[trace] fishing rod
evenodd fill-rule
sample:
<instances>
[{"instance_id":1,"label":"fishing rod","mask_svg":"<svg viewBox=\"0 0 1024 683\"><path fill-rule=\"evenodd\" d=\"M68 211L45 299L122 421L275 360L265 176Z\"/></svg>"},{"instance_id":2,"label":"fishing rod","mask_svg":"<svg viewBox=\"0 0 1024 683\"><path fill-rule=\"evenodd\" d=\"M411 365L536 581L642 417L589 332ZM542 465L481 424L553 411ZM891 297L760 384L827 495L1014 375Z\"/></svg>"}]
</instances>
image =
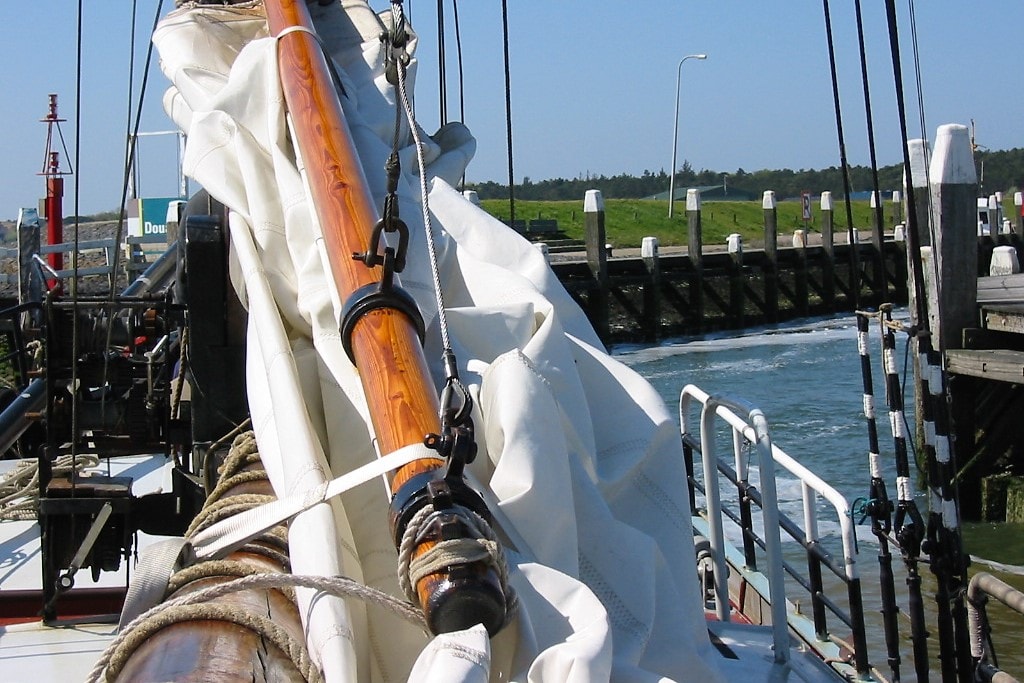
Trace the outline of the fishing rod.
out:
<instances>
[{"instance_id":1,"label":"fishing rod","mask_svg":"<svg viewBox=\"0 0 1024 683\"><path fill-rule=\"evenodd\" d=\"M955 471L949 439L947 404L941 364L941 349L937 353L932 346L921 254L920 231L915 202L911 201L907 203L907 242L915 283L918 355L930 369L931 377L927 391L922 391L923 412L935 418L935 434L929 449L926 431L926 453L930 495L930 509L928 539L924 549L928 552L932 570L939 584L936 599L938 606L943 681L971 681L973 667L964 596L967 564L960 537L957 496L953 475ZM895 0L886 0L886 12L895 86L905 172L910 178L911 168Z\"/></svg>"},{"instance_id":2,"label":"fishing rod","mask_svg":"<svg viewBox=\"0 0 1024 683\"><path fill-rule=\"evenodd\" d=\"M894 440L894 452L896 468L897 500L894 522L896 536L907 571L908 606L911 622L915 671L919 682L927 681L929 669L928 637L920 575L918 564L925 532L924 521L916 504L913 482L911 478L907 445L907 433L902 394L896 359L896 346L891 304L884 304L881 308L883 362L886 380L886 394L890 422Z\"/></svg>"},{"instance_id":3,"label":"fishing rod","mask_svg":"<svg viewBox=\"0 0 1024 683\"><path fill-rule=\"evenodd\" d=\"M900 668L899 629L897 619L899 610L896 598L895 581L892 566L892 555L889 549L889 535L892 529L891 516L894 506L887 493L882 470L875 410L873 382L869 346L869 314L857 312L857 337L863 387L864 411L868 426L870 484L868 500L864 510L871 519L871 529L879 544L878 554L883 624L887 653L887 659L892 675L893 683L901 681ZM921 638L914 637L912 642L917 643ZM916 628L920 629L923 624L918 623Z\"/></svg>"},{"instance_id":4,"label":"fishing rod","mask_svg":"<svg viewBox=\"0 0 1024 683\"><path fill-rule=\"evenodd\" d=\"M344 348L358 370L379 452L386 455L407 448L422 448L423 455L389 475L393 538L417 569L407 579L433 633L461 630L482 622L492 636L504 625L511 608L496 566L485 559L444 559L449 545L475 541L472 526L459 511L467 509L486 519L488 509L462 478L462 467L476 454L471 432L456 420L463 410L443 411L422 350L423 322L416 303L394 276L403 269L409 237L408 228L397 217L397 202L385 202L386 220L379 220L330 70L303 0L268 0L264 3L270 34L277 37L282 88L300 158L306 160L306 177L314 209L323 232L330 276L344 305L341 329ZM386 37L389 51L400 51L406 38L404 26ZM405 537L423 511L433 512L413 540ZM398 233L398 248L386 246L384 232ZM454 358L444 358L449 377L454 374ZM388 167L389 187L398 180Z\"/></svg>"}]
</instances>

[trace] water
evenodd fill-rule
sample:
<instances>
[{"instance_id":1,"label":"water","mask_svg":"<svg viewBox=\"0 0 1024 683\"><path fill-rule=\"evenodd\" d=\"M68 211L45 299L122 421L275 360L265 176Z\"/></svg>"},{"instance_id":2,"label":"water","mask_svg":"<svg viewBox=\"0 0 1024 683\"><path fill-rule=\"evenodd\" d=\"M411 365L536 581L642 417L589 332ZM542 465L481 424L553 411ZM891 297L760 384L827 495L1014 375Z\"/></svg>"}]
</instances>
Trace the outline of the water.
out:
<instances>
[{"instance_id":1,"label":"water","mask_svg":"<svg viewBox=\"0 0 1024 683\"><path fill-rule=\"evenodd\" d=\"M863 414L861 369L857 350L855 318L846 316L755 331L737 336L674 341L651 347L619 346L614 355L650 380L673 412L677 412L680 389L687 383L695 384L708 393L742 396L761 408L770 422L773 441L836 488L851 502L868 494L867 431ZM974 562L971 572L987 571L1024 591L1024 576L987 566L987 561L1016 566L1024 565L1024 525L965 524L964 539L967 552L983 560ZM871 612L872 663L886 671L877 611L880 601L877 585L877 543L866 524L857 528L865 608ZM989 607L1000 664L1019 676L1024 674L1024 653L1019 653L1020 634L1024 631L1024 619L991 602ZM880 444L890 498L895 498L892 438L886 416L879 336L872 330L872 359ZM800 521L799 490L794 478L784 474L777 477L781 509L795 519ZM820 509L823 534L832 542L831 553L838 549L838 524L823 505ZM905 617L900 624L904 655L903 676L911 679L909 624ZM922 567L927 610L933 609L934 582L930 571ZM903 590L905 577L898 551L893 550L897 590ZM897 337L900 370L906 369L904 340ZM905 403L912 404L912 390L908 384ZM919 496L918 506L926 511L927 501ZM937 676L938 662L931 662L933 678ZM902 615L907 615L905 598L900 600Z\"/></svg>"}]
</instances>

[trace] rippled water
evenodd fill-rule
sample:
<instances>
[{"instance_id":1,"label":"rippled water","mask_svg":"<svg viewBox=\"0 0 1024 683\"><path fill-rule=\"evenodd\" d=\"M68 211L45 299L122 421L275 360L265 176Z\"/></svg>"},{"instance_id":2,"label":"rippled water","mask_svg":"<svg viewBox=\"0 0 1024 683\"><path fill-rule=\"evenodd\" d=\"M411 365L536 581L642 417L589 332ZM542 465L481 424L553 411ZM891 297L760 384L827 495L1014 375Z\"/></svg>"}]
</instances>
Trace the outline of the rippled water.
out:
<instances>
[{"instance_id":1,"label":"rippled water","mask_svg":"<svg viewBox=\"0 0 1024 683\"><path fill-rule=\"evenodd\" d=\"M856 325L854 317L839 317L777 329L756 331L738 336L668 342L653 347L623 346L615 348L615 355L653 383L672 410L677 411L680 389L686 384L695 384L710 394L729 394L744 397L762 409L770 422L773 442L831 484L851 502L868 494L867 430L863 414L861 371L856 339ZM964 533L966 551L979 558L970 571L988 571L1024 591L1024 576L994 568L987 561L1020 567L1024 562L1024 525L965 524ZM1024 675L1024 654L1020 650L1024 619L996 605L989 610L994 624L996 650L1002 665L1019 676ZM876 330L872 331L873 366L880 447L886 466L886 479L890 498L895 498L893 442L885 413L884 383L881 371L880 341ZM866 611L876 611L880 604L877 582L877 543L865 524L857 528ZM800 521L800 491L795 479L785 474L776 477L782 510ZM835 542L840 525L821 508L822 532ZM933 580L928 568L922 568L927 609L933 609ZM897 590L904 588L905 575L898 552L894 550ZM908 621L903 619L900 626L905 654L910 652ZM904 340L897 339L900 368L904 368ZM884 658L874 657L874 664L885 670ZM903 668L905 678L913 677L909 662ZM908 384L906 403L912 404L912 391ZM938 661L931 663L933 678L937 675ZM918 507L926 509L926 500L920 497ZM877 632L871 635L877 642L882 636ZM900 609L906 614L904 598Z\"/></svg>"}]
</instances>

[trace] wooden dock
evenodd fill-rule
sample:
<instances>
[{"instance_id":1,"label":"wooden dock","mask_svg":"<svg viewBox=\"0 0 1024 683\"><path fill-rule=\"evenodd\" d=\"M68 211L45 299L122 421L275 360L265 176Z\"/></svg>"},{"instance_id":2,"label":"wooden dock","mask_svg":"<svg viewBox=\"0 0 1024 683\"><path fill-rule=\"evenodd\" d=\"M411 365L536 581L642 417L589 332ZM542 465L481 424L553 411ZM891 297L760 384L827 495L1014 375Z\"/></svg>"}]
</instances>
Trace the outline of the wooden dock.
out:
<instances>
[{"instance_id":1,"label":"wooden dock","mask_svg":"<svg viewBox=\"0 0 1024 683\"><path fill-rule=\"evenodd\" d=\"M931 162L931 213L922 210L926 231L935 241L923 250L923 272L932 345L941 352L944 386L941 409L948 420L952 439L951 483L959 492L959 514L966 519L1024 522L1024 386L1024 280L1016 254L1021 250L1023 227L1019 214L1014 220L981 222L981 204L997 205L996 200L980 200L967 132L963 126L942 126ZM918 376L918 400L920 408L921 380Z\"/></svg>"}]
</instances>

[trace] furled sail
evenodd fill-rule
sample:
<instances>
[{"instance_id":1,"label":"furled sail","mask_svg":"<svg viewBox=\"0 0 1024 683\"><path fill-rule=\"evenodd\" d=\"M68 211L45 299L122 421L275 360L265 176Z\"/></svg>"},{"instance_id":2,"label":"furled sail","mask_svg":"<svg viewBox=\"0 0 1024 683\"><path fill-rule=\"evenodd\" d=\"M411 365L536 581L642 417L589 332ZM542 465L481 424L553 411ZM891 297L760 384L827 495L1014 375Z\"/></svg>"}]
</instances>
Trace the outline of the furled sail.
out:
<instances>
[{"instance_id":1,"label":"furled sail","mask_svg":"<svg viewBox=\"0 0 1024 683\"><path fill-rule=\"evenodd\" d=\"M607 356L587 320L557 282L539 251L451 189L473 154L475 142L463 125L451 123L424 141L430 211L449 330L463 382L474 397L479 453L468 470L487 493L521 604L517 618L490 641L482 628L432 637L378 609L300 589L298 597L310 652L328 680L486 681L716 680L716 669L700 603L681 449L673 422L654 390L630 370ZM341 304L326 265L323 240L303 174L316 159L297 159L278 75L277 39L270 36L260 5L187 6L167 16L154 36L171 85L164 106L188 137L185 170L229 210L233 281L248 312L247 382L253 423L265 467L279 497L301 494L377 458L374 435L358 374L344 350L339 331ZM310 7L319 37L338 70L343 107L373 198L383 204L386 162L394 135L396 96L386 77L381 37L391 13L378 16L361 0ZM397 554L388 527L388 492L378 479L298 515L289 526L292 568L296 574L343 575L398 596ZM439 389L443 380L433 278L427 257L415 150L405 124L398 195L401 216L410 229L409 261L400 278L426 320L426 356Z\"/></svg>"}]
</instances>

